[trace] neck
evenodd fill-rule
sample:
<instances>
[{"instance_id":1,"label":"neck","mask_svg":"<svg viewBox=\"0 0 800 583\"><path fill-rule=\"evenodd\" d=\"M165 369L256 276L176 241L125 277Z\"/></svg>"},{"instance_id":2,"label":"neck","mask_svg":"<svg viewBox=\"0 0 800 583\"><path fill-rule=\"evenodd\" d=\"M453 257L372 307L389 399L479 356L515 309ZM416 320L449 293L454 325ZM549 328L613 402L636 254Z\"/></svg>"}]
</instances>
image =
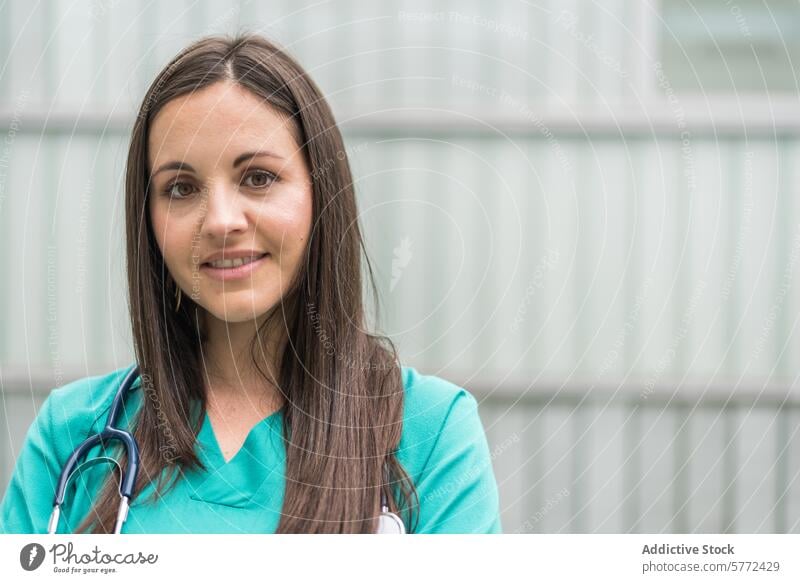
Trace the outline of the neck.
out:
<instances>
[{"instance_id":1,"label":"neck","mask_svg":"<svg viewBox=\"0 0 800 583\"><path fill-rule=\"evenodd\" d=\"M284 335L282 327L275 325L258 334L258 326L263 323L263 319L232 323L221 320L206 312L204 319L206 338L203 348L207 389L207 396L211 399L264 399L276 407L284 401L278 386L278 363ZM252 348L254 338L258 344L253 352ZM253 359L253 355L258 358L258 368ZM266 374L268 380L260 373L259 368Z\"/></svg>"}]
</instances>

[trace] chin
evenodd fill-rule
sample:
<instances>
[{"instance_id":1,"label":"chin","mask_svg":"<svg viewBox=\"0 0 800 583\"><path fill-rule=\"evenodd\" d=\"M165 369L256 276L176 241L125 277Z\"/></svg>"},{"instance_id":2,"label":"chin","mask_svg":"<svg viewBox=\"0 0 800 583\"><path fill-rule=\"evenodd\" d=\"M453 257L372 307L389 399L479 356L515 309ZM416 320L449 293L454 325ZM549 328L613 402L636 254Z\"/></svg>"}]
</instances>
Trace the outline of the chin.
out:
<instances>
[{"instance_id":1,"label":"chin","mask_svg":"<svg viewBox=\"0 0 800 583\"><path fill-rule=\"evenodd\" d=\"M248 301L241 301L239 302L227 302L224 306L221 302L217 305L211 306L204 306L210 315L219 320L231 323L249 322L260 318L266 314L272 306L272 304L254 304Z\"/></svg>"}]
</instances>

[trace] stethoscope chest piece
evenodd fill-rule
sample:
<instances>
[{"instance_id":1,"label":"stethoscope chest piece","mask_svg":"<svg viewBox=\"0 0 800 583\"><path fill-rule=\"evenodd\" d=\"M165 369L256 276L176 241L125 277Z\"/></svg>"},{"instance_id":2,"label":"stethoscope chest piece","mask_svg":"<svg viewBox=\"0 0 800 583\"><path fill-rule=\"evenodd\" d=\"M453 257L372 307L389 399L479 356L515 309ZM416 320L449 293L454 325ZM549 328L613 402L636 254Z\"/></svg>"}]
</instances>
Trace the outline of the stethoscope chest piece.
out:
<instances>
[{"instance_id":1,"label":"stethoscope chest piece","mask_svg":"<svg viewBox=\"0 0 800 583\"><path fill-rule=\"evenodd\" d=\"M405 534L405 528L401 519L394 513L385 511L380 514L379 518L377 534Z\"/></svg>"}]
</instances>

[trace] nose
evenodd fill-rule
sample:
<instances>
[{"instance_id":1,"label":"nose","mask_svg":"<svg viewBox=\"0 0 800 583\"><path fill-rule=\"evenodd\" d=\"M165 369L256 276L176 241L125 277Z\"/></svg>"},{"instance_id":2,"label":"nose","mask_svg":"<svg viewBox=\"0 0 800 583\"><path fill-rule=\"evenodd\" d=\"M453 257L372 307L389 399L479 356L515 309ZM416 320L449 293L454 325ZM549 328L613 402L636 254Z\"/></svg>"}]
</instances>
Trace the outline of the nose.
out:
<instances>
[{"instance_id":1,"label":"nose","mask_svg":"<svg viewBox=\"0 0 800 583\"><path fill-rule=\"evenodd\" d=\"M212 238L217 238L221 241L233 234L246 232L248 222L243 202L236 188L218 182L206 188L201 199L202 211L201 235Z\"/></svg>"}]
</instances>

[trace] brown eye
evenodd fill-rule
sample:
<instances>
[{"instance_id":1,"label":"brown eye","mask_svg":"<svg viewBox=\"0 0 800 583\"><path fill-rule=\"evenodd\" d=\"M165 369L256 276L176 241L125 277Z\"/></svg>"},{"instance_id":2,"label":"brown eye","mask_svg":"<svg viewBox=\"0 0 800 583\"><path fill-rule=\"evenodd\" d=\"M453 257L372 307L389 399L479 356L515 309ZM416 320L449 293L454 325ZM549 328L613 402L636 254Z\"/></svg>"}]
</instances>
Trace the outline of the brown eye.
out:
<instances>
[{"instance_id":1,"label":"brown eye","mask_svg":"<svg viewBox=\"0 0 800 583\"><path fill-rule=\"evenodd\" d=\"M185 182L174 182L167 187L165 192L171 197L179 199L188 197L192 192L193 187L189 184Z\"/></svg>"},{"instance_id":2,"label":"brown eye","mask_svg":"<svg viewBox=\"0 0 800 583\"><path fill-rule=\"evenodd\" d=\"M257 171L248 175L245 179L245 185L255 188L263 188L270 185L276 180L276 176L270 172L262 171Z\"/></svg>"}]
</instances>

